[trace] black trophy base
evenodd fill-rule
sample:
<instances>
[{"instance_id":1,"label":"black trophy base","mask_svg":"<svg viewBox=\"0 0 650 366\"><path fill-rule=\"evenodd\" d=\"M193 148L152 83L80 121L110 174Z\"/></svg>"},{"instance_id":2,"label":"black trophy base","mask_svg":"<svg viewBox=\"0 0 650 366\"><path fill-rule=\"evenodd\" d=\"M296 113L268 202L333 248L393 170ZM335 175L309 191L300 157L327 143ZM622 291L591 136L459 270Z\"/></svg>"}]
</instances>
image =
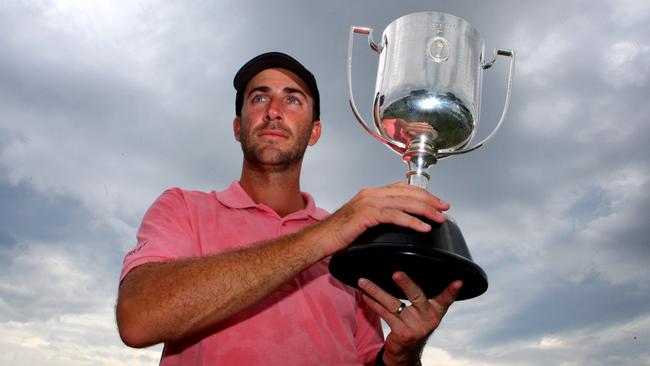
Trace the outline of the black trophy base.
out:
<instances>
[{"instance_id":1,"label":"black trophy base","mask_svg":"<svg viewBox=\"0 0 650 366\"><path fill-rule=\"evenodd\" d=\"M433 298L444 290L453 280L463 280L463 285L456 300L464 300L479 296L487 290L488 285L486 273L473 261L458 225L448 218L442 225L422 218L432 226L432 230L424 234L413 230L390 224L382 224L368 230L347 248L332 256L329 266L330 273L345 284L356 287L358 279L362 277L372 281L396 298L405 298L403 291L392 281L392 274L397 271L403 271L421 287L428 298Z\"/></svg>"}]
</instances>

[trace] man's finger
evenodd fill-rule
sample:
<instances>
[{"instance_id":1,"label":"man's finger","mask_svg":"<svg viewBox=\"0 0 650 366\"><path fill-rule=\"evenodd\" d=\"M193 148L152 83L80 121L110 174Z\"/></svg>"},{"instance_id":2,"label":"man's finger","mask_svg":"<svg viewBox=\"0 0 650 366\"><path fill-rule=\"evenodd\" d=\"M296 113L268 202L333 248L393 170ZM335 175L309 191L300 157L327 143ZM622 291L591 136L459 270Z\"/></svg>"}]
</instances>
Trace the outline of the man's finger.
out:
<instances>
[{"instance_id":1,"label":"man's finger","mask_svg":"<svg viewBox=\"0 0 650 366\"><path fill-rule=\"evenodd\" d=\"M446 312L446 310L455 300L458 295L463 284L463 282L459 280L456 280L449 285L445 290L434 298L429 301Z\"/></svg>"},{"instance_id":2,"label":"man's finger","mask_svg":"<svg viewBox=\"0 0 650 366\"><path fill-rule=\"evenodd\" d=\"M427 304L428 300L423 290L404 272L399 271L394 273L392 277L394 282L400 287L406 296L406 297L413 305L413 306L419 310L424 310L423 306Z\"/></svg>"},{"instance_id":3,"label":"man's finger","mask_svg":"<svg viewBox=\"0 0 650 366\"><path fill-rule=\"evenodd\" d=\"M371 281L364 278L359 278L358 283L359 287L370 297L386 309L390 309L389 312L394 315L400 307L401 301L397 299L382 289Z\"/></svg>"}]
</instances>

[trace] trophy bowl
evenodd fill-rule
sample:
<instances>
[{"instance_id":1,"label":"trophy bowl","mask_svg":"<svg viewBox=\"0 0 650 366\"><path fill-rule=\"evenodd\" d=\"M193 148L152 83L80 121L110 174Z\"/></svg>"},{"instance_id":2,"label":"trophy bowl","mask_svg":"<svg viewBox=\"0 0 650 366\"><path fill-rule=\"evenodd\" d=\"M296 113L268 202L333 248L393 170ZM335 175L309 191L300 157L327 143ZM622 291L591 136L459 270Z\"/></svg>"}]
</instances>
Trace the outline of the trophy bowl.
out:
<instances>
[{"instance_id":1,"label":"trophy bowl","mask_svg":"<svg viewBox=\"0 0 650 366\"><path fill-rule=\"evenodd\" d=\"M428 169L440 159L475 150L491 139L503 122L508 108L514 71L514 51L501 49L495 50L491 61L484 60L484 43L480 32L463 19L449 14L434 12L422 12L403 16L390 23L382 34L382 41L379 45L372 40L372 28L351 26L348 50L348 91L352 112L364 130L402 157L410 169L406 174L409 184L426 189L429 179ZM488 288L487 276L481 267L474 263L460 229L452 218L446 214L447 219L442 225L420 217L431 226L431 231L422 233L395 225L383 224L370 228L356 239L350 246L332 256L328 268L334 277L351 286L356 286L360 277L369 279L397 298L404 298L402 291L392 280L392 273L402 270L421 287L428 298L434 297L456 279L464 282L456 300L469 299L483 294ZM379 58L373 110L374 130L370 128L358 112L353 96L351 79L353 39L356 34L367 35L370 47L379 54ZM478 126L483 70L490 68L498 56L508 56L510 60L507 88L503 112L493 131L481 141L468 148Z\"/></svg>"},{"instance_id":2,"label":"trophy bowl","mask_svg":"<svg viewBox=\"0 0 650 366\"><path fill-rule=\"evenodd\" d=\"M434 145L440 149L455 149L465 146L472 136L474 131L474 119L466 103L451 92L439 92L435 93L423 89L411 91L408 95L396 100L381 110L381 135L407 145L413 138L422 133L435 133Z\"/></svg>"}]
</instances>

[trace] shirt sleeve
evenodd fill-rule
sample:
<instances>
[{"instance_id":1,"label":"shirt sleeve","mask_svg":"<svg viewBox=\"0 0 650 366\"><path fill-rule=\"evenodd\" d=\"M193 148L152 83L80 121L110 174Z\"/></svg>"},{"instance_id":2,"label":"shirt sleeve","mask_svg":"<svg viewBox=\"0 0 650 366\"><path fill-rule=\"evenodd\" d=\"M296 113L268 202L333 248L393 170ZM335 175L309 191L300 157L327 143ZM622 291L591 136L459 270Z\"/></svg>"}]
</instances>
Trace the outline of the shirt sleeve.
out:
<instances>
[{"instance_id":1,"label":"shirt sleeve","mask_svg":"<svg viewBox=\"0 0 650 366\"><path fill-rule=\"evenodd\" d=\"M200 252L195 239L188 207L182 189L174 188L166 191L159 197L146 212L137 234L137 245L130 251L125 256L120 277L121 282L133 268L145 263L167 261L175 259L198 256Z\"/></svg>"},{"instance_id":2,"label":"shirt sleeve","mask_svg":"<svg viewBox=\"0 0 650 366\"><path fill-rule=\"evenodd\" d=\"M378 352L384 344L384 338L380 319L376 313L370 308L362 298L360 292L356 291L356 297L357 307L356 311L357 327L357 331L355 335L355 339L359 356L359 361L363 364L374 364L375 358Z\"/></svg>"}]
</instances>

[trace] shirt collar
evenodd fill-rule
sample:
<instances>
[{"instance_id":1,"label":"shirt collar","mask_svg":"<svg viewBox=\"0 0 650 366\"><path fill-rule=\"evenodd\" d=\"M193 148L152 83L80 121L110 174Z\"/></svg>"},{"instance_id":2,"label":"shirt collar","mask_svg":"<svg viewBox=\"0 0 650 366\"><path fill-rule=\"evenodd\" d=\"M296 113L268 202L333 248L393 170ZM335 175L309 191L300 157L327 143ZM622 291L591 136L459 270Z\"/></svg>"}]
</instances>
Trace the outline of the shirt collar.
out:
<instances>
[{"instance_id":1,"label":"shirt collar","mask_svg":"<svg viewBox=\"0 0 650 366\"><path fill-rule=\"evenodd\" d=\"M263 205L255 203L252 199L240 185L239 181L233 181L227 189L217 193L217 200L227 207L238 209L252 208L256 208L264 210L270 210L270 208L263 209ZM305 215L309 216L318 221L322 220L329 215L326 211L316 206L315 202L312 196L305 192L301 192L301 194L306 203L305 208L286 216L298 218Z\"/></svg>"}]
</instances>

